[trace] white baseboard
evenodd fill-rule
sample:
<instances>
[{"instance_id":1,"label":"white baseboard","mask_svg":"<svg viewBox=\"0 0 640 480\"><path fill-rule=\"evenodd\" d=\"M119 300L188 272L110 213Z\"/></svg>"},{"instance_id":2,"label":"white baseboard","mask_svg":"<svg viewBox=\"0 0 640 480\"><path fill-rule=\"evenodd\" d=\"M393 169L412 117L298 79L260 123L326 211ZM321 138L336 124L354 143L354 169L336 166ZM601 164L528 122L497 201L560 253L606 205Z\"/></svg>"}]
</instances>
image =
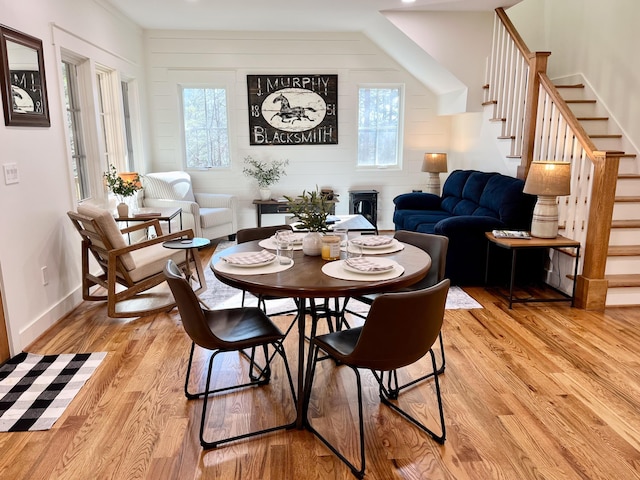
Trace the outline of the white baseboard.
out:
<instances>
[{"instance_id":1,"label":"white baseboard","mask_svg":"<svg viewBox=\"0 0 640 480\"><path fill-rule=\"evenodd\" d=\"M18 345L12 345L12 356L24 350L53 326L68 314L82 302L82 292L80 287L78 287L63 298L57 303L39 317L35 319L19 331L18 336Z\"/></svg>"}]
</instances>

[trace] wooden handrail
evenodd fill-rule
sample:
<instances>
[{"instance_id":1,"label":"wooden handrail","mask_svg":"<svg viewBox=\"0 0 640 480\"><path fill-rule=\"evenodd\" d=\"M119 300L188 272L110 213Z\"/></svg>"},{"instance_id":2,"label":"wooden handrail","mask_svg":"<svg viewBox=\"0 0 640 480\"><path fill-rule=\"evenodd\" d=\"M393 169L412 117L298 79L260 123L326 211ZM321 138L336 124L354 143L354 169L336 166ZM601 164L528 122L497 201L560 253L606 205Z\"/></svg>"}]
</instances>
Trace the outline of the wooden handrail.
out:
<instances>
[{"instance_id":1,"label":"wooden handrail","mask_svg":"<svg viewBox=\"0 0 640 480\"><path fill-rule=\"evenodd\" d=\"M594 159L597 149L589 136L586 132L573 112L564 100L560 95L556 87L545 73L539 73L539 81L552 100L555 106L560 112L567 123L586 152L590 159Z\"/></svg>"},{"instance_id":2,"label":"wooden handrail","mask_svg":"<svg viewBox=\"0 0 640 480\"><path fill-rule=\"evenodd\" d=\"M530 58L531 52L526 45L524 41L513 25L503 8L501 6L495 10L497 15L500 19L502 23L512 39L524 58Z\"/></svg>"}]
</instances>

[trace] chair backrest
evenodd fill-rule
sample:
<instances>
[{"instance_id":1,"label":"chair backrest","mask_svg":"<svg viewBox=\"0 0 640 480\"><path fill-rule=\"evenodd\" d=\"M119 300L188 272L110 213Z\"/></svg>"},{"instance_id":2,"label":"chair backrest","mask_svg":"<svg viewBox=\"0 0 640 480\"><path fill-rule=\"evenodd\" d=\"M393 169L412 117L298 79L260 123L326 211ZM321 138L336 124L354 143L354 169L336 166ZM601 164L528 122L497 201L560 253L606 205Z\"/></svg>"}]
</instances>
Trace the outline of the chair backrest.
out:
<instances>
[{"instance_id":1,"label":"chair backrest","mask_svg":"<svg viewBox=\"0 0 640 480\"><path fill-rule=\"evenodd\" d=\"M175 200L195 202L195 197L192 188L191 176L187 172L179 171L171 171L169 172L159 172L146 174L142 176L143 192L145 198Z\"/></svg>"},{"instance_id":2,"label":"chair backrest","mask_svg":"<svg viewBox=\"0 0 640 480\"><path fill-rule=\"evenodd\" d=\"M165 266L164 271L164 275L175 299L181 318L184 329L195 344L207 349L215 349L220 347L217 337L212 332L208 324L204 313L196 295L192 288L182 274L180 270L174 261L169 260Z\"/></svg>"},{"instance_id":3,"label":"chair backrest","mask_svg":"<svg viewBox=\"0 0 640 480\"><path fill-rule=\"evenodd\" d=\"M108 264L108 250L117 249L126 247L126 243L118 227L112 214L107 210L88 204L83 204L78 206L78 213L68 212L69 217L80 234L87 243L88 247L99 262L103 265ZM131 254L127 253L119 257L127 271L133 271L136 267L135 262Z\"/></svg>"},{"instance_id":4,"label":"chair backrest","mask_svg":"<svg viewBox=\"0 0 640 480\"><path fill-rule=\"evenodd\" d=\"M449 240L446 236L401 230L394 233L394 238L401 242L413 245L423 250L430 255L432 261L430 270L426 276L419 282L407 288L406 290L413 290L425 288L434 285L444 279L445 273L446 259Z\"/></svg>"},{"instance_id":5,"label":"chair backrest","mask_svg":"<svg viewBox=\"0 0 640 480\"><path fill-rule=\"evenodd\" d=\"M397 369L413 363L424 356L431 348L438 337L443 324L446 299L450 284L450 280L446 279L433 286L416 291L384 294L377 297L372 304L355 347L350 355L344 359L346 363L364 368L387 371Z\"/></svg>"},{"instance_id":6,"label":"chair backrest","mask_svg":"<svg viewBox=\"0 0 640 480\"><path fill-rule=\"evenodd\" d=\"M236 239L238 244L245 243L250 241L261 240L268 238L275 235L276 231L285 229L292 230L292 225L275 225L277 226L272 226L251 228L247 228L238 230L236 234Z\"/></svg>"}]
</instances>

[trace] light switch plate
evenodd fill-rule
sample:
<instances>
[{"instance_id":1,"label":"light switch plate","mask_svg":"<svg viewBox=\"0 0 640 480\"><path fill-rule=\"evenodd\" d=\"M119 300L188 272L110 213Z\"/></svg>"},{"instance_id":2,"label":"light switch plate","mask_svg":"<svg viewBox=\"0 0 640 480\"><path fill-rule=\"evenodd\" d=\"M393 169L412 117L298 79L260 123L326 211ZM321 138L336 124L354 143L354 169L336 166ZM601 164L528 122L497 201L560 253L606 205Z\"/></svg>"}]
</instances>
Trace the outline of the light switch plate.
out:
<instances>
[{"instance_id":1,"label":"light switch plate","mask_svg":"<svg viewBox=\"0 0 640 480\"><path fill-rule=\"evenodd\" d=\"M8 164L3 164L4 176L6 185L12 184L19 183L19 176L18 167L16 163L10 163Z\"/></svg>"}]
</instances>

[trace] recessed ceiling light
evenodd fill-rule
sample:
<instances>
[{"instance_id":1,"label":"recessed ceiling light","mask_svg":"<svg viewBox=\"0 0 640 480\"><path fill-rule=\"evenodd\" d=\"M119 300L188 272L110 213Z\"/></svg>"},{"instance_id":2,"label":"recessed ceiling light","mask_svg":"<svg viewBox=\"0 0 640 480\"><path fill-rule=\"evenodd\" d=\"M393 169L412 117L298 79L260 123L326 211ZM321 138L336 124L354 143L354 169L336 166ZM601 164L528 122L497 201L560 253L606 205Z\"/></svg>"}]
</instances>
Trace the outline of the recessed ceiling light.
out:
<instances>
[{"instance_id":1,"label":"recessed ceiling light","mask_svg":"<svg viewBox=\"0 0 640 480\"><path fill-rule=\"evenodd\" d=\"M414 0L402 0L402 3L413 3L416 1Z\"/></svg>"}]
</instances>

